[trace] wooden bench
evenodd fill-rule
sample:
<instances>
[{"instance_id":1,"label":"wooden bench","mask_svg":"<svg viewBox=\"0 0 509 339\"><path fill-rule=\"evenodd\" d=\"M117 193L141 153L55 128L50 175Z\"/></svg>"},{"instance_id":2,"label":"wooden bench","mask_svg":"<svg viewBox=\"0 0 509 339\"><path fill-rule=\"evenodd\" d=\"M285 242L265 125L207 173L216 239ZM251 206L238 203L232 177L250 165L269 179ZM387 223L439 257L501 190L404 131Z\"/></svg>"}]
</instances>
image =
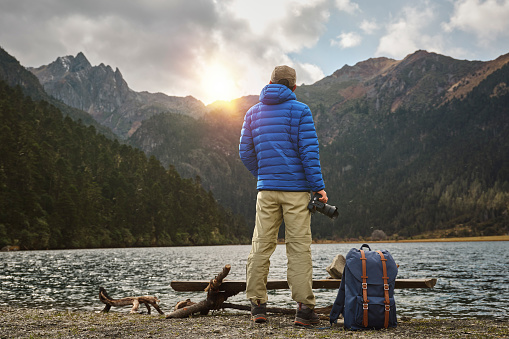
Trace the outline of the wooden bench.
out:
<instances>
[{"instance_id":1,"label":"wooden bench","mask_svg":"<svg viewBox=\"0 0 509 339\"><path fill-rule=\"evenodd\" d=\"M396 289L429 288L433 288L437 282L437 278L428 278L424 279L396 279L395 286ZM172 281L170 284L173 289L180 292L203 291L208 287L210 281L204 280L191 280L189 281ZM223 280L221 285L220 285L218 290L236 294L246 290L246 280ZM342 280L338 279L320 279L318 280L313 280L313 285L311 286L315 289L338 289ZM268 290L285 289L290 289L286 280L268 280L266 285Z\"/></svg>"},{"instance_id":2,"label":"wooden bench","mask_svg":"<svg viewBox=\"0 0 509 339\"><path fill-rule=\"evenodd\" d=\"M196 313L207 314L210 310L224 308L230 308L250 311L250 305L237 305L225 302L228 298L241 292L246 290L246 280L227 280L225 279L230 271L231 267L228 263L215 278L208 280L171 281L170 285L176 291L182 292L205 291L207 294L205 299L197 303L192 302L189 299L178 303L174 311L167 315L166 318L184 318ZM438 280L435 278L428 278L426 279L396 279L395 288L399 289L406 288L433 288ZM312 287L315 289L338 289L342 279L321 279L313 281ZM268 290L285 289L290 289L286 280L268 280L266 285ZM267 308L267 312L276 312L280 313L291 314L296 311L292 309L272 308ZM315 307L315 312L324 314L329 313L332 306L316 309Z\"/></svg>"}]
</instances>

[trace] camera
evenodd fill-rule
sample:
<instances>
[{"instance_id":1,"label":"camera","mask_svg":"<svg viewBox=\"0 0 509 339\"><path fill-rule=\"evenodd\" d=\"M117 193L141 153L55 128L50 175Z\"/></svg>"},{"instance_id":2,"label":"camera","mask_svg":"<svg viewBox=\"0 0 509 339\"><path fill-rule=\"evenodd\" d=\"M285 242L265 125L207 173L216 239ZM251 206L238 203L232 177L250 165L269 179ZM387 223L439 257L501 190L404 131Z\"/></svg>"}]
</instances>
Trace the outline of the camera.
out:
<instances>
[{"instance_id":1,"label":"camera","mask_svg":"<svg viewBox=\"0 0 509 339\"><path fill-rule=\"evenodd\" d=\"M319 201L319 198L321 198L321 194L315 193L311 198L311 199L308 205L308 209L313 213L317 211L327 216L332 219L336 219L339 216L338 209L336 206L329 205L325 203Z\"/></svg>"}]
</instances>

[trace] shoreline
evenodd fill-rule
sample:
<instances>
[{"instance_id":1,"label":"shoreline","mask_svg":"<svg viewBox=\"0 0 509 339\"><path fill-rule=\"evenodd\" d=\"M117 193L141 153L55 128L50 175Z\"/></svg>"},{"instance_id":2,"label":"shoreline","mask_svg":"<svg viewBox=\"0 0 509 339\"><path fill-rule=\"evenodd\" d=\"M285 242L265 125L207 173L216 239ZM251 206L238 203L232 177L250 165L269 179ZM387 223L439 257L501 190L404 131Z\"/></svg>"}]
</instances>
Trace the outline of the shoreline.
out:
<instances>
[{"instance_id":1,"label":"shoreline","mask_svg":"<svg viewBox=\"0 0 509 339\"><path fill-rule=\"evenodd\" d=\"M498 236L488 236L466 237L437 238L410 239L398 240L369 240L347 241L321 240L313 240L313 244L345 244L368 243L408 243L431 242L471 242L494 241L509 241L509 235L500 235Z\"/></svg>"},{"instance_id":2,"label":"shoreline","mask_svg":"<svg viewBox=\"0 0 509 339\"><path fill-rule=\"evenodd\" d=\"M328 316L321 314L321 323L317 326L310 328L294 327L293 316L268 314L268 322L264 324L256 324L251 321L248 312L240 313L217 311L213 314L182 319L166 319L164 315L152 314L130 314L128 307L107 313L84 311L58 311L28 308L24 309L8 307L0 307L0 338L52 338L56 337L75 338L133 337L156 338L175 338L182 337L194 339L211 337L218 338L293 338L297 337L312 338L420 338L424 337L443 338L472 336L486 338L501 338L509 336L509 321L487 319L413 319L399 315L397 327L383 330L353 331L344 330L341 323L329 327Z\"/></svg>"},{"instance_id":3,"label":"shoreline","mask_svg":"<svg viewBox=\"0 0 509 339\"><path fill-rule=\"evenodd\" d=\"M477 242L488 241L492 242L503 241L509 241L509 235L500 235L498 236L488 236L466 237L436 238L409 239L395 240L371 240L363 239L344 241L340 241L324 239L313 239L311 244L347 244L380 243L408 243L431 242ZM101 247L95 248L52 249L20 249L19 246L6 246L0 250L0 252L34 251L68 250L87 249L106 249ZM217 244L215 245L197 245L175 246L168 246L171 247L190 247L213 246L229 246L224 244ZM277 244L280 245L285 244L284 240L278 239ZM244 244L230 244L234 246L237 245L241 246L244 245L249 245L252 243L248 243ZM110 247L107 249L114 248L127 248L125 247ZM146 248L147 246L141 247L131 247L134 248Z\"/></svg>"},{"instance_id":4,"label":"shoreline","mask_svg":"<svg viewBox=\"0 0 509 339\"><path fill-rule=\"evenodd\" d=\"M431 337L436 338L459 337L489 337L496 338L509 337L509 325L507 319L498 320L492 318L458 319L464 315L458 313L457 318L447 319L436 319L437 313L412 312L411 316L416 318L405 317L405 312L398 313L398 328L379 331L356 332L344 331L341 327L335 326L329 329L302 329L293 327L292 316L270 315L269 324L258 326L249 321L249 312L234 314L222 311L210 316L199 316L188 319L165 319L165 315L151 314L129 314L130 306L117 308L106 314L96 312L103 308L86 309L79 307L74 310L47 310L39 308L23 308L25 302L12 300L11 307L0 306L0 338L53 338L57 337L72 338L121 338L125 337L182 338L292 338L296 337L315 338L341 338L345 337L360 338L420 338ZM455 307L455 301L438 300L434 301L451 310ZM422 311L426 310L428 302L424 295L422 306L417 306ZM504 316L504 307L495 312L496 318ZM319 326L324 327L329 326L326 316ZM490 248L498 243L484 243L484 247ZM60 306L67 307L64 299L57 302ZM475 244L463 243L462 248L467 248ZM331 249L349 247L331 245ZM169 312L172 306L167 306L162 309ZM449 248L446 244L435 247ZM10 298L6 297L4 301L6 305ZM469 316L476 316L473 311ZM82 293L81 298L87 298ZM174 300L172 296L169 301Z\"/></svg>"}]
</instances>

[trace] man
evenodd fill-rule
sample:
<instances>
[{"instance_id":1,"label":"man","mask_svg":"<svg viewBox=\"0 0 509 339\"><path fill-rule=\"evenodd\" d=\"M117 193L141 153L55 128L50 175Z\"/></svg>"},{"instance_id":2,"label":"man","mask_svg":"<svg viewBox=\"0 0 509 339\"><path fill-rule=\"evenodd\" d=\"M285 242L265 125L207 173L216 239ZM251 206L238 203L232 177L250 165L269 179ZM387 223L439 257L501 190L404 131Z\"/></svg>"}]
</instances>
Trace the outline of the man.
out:
<instances>
[{"instance_id":1,"label":"man","mask_svg":"<svg viewBox=\"0 0 509 339\"><path fill-rule=\"evenodd\" d=\"M256 221L252 241L252 248L248 258L246 274L247 281L246 294L251 303L251 314L254 322L266 322L266 304L268 299L266 285L269 268L269 259L276 247L278 231L283 219L285 223L285 240L288 263L287 272L287 280L294 300L298 303L295 320L296 325L308 326L320 323L314 311L315 299L312 289L312 263L310 246L312 240L310 226L311 215L307 207L310 197L310 192L318 192L321 196L320 201L326 203L328 199L324 187L319 158L319 145L311 112L308 106L296 100L294 92L296 88L296 71L288 66L278 66L273 70L270 83L264 87L260 95L260 102L249 109L245 116L240 139L239 154L245 166L257 179Z\"/></svg>"}]
</instances>

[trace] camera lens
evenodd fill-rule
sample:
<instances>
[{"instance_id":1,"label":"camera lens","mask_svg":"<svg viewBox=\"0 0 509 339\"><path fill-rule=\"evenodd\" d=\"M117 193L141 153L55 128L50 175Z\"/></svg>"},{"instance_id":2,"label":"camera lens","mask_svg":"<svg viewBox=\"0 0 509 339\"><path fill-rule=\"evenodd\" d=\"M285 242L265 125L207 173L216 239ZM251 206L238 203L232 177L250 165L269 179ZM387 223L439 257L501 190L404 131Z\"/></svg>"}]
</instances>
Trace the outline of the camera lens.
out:
<instances>
[{"instance_id":1,"label":"camera lens","mask_svg":"<svg viewBox=\"0 0 509 339\"><path fill-rule=\"evenodd\" d=\"M323 214L327 215L330 218L335 219L337 218L339 214L337 208L337 207L326 204L325 205L323 208Z\"/></svg>"}]
</instances>

